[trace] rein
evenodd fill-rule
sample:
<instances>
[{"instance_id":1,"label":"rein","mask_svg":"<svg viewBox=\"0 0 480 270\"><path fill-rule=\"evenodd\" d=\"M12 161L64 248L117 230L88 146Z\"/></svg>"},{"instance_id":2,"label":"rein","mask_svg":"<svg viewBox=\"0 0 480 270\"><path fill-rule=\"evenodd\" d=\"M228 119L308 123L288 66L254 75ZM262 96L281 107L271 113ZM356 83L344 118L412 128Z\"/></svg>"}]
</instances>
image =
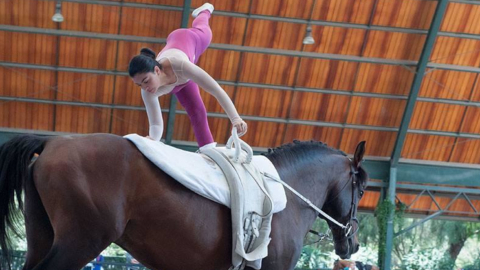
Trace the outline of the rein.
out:
<instances>
[{"instance_id":1,"label":"rein","mask_svg":"<svg viewBox=\"0 0 480 270\"><path fill-rule=\"evenodd\" d=\"M351 164L351 176L348 182L343 186L341 190L333 199L329 200L329 202L338 197L341 192L345 189L349 182L352 182L352 200L350 212L350 220L345 226L324 212L316 206L309 200L287 184L282 180L274 176L267 173L261 172L264 176L269 178L280 183L305 202L318 213L339 227L345 230L345 235L348 239L352 237L358 232L359 226L357 228L352 234L352 222L356 222L358 225L358 220L356 217L356 208L357 192L355 175L359 173ZM320 241L328 237L328 234L319 233L315 231L310 230L310 232L320 237Z\"/></svg>"},{"instance_id":2,"label":"rein","mask_svg":"<svg viewBox=\"0 0 480 270\"><path fill-rule=\"evenodd\" d=\"M261 172L262 175L278 182L282 184L310 206L312 208L320 214L331 221L332 222L343 229L347 229L349 227L340 223L324 212L313 204L313 203L298 192L287 184L282 180L274 176L264 172Z\"/></svg>"}]
</instances>

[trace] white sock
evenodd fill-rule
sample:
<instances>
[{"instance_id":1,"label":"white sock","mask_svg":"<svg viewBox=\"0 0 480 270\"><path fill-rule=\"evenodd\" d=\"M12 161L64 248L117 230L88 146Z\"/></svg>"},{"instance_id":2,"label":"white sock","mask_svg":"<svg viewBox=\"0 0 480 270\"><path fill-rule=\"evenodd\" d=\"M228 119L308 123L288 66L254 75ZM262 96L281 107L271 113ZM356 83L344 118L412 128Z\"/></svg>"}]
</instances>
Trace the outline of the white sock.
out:
<instances>
[{"instance_id":1,"label":"white sock","mask_svg":"<svg viewBox=\"0 0 480 270\"><path fill-rule=\"evenodd\" d=\"M215 142L214 142L204 145L203 146L199 148L200 153L201 152L207 149L211 149L216 147L217 143Z\"/></svg>"}]
</instances>

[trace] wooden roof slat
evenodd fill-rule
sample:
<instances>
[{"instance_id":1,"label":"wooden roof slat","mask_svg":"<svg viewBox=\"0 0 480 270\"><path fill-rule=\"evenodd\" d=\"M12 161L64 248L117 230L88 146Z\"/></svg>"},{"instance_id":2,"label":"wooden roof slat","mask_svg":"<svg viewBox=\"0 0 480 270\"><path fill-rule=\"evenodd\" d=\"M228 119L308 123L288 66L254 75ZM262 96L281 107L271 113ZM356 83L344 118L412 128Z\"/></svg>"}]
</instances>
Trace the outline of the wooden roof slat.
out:
<instances>
[{"instance_id":1,"label":"wooden roof slat","mask_svg":"<svg viewBox=\"0 0 480 270\"><path fill-rule=\"evenodd\" d=\"M114 77L109 75L99 75L83 74L68 72L59 72L58 77L58 93L57 100L73 101L106 104L110 104L113 90Z\"/></svg>"},{"instance_id":2,"label":"wooden roof slat","mask_svg":"<svg viewBox=\"0 0 480 270\"><path fill-rule=\"evenodd\" d=\"M380 192L376 192L368 190L366 190L363 197L362 198L359 203L358 209L361 210L365 210L374 211L376 208L377 204L380 199Z\"/></svg>"},{"instance_id":3,"label":"wooden roof slat","mask_svg":"<svg viewBox=\"0 0 480 270\"><path fill-rule=\"evenodd\" d=\"M470 99L472 100L470 101L480 101L480 83L478 75L477 76L476 81L473 87Z\"/></svg>"},{"instance_id":4,"label":"wooden roof slat","mask_svg":"<svg viewBox=\"0 0 480 270\"><path fill-rule=\"evenodd\" d=\"M477 154L480 152L480 140L469 139L465 138L459 138L456 143L452 153L451 162L467 163L476 164L480 164L480 155Z\"/></svg>"},{"instance_id":5,"label":"wooden roof slat","mask_svg":"<svg viewBox=\"0 0 480 270\"><path fill-rule=\"evenodd\" d=\"M354 153L356 147L359 142L365 140L367 143L366 151L365 155L370 156L376 156L385 157L390 156L395 142L396 136L395 132L380 131L370 130L362 130L346 128L343 131L342 141L338 147L347 153Z\"/></svg>"},{"instance_id":6,"label":"wooden roof slat","mask_svg":"<svg viewBox=\"0 0 480 270\"><path fill-rule=\"evenodd\" d=\"M298 2L285 0L265 0L261 1L252 1L252 14L257 14L270 16L281 17L289 17L307 19L309 18L311 11L313 7L314 0L303 0L300 5Z\"/></svg>"},{"instance_id":7,"label":"wooden roof slat","mask_svg":"<svg viewBox=\"0 0 480 270\"><path fill-rule=\"evenodd\" d=\"M292 91L282 91L266 89L239 87L235 105L240 114L264 117L269 117L286 118L287 114L287 110L292 100Z\"/></svg>"},{"instance_id":8,"label":"wooden roof slat","mask_svg":"<svg viewBox=\"0 0 480 270\"><path fill-rule=\"evenodd\" d=\"M379 64L359 63L358 79L356 82L354 89L359 92L366 92L390 94L401 95L408 95L413 81L414 73L410 70L403 66L381 65Z\"/></svg>"},{"instance_id":9,"label":"wooden roof slat","mask_svg":"<svg viewBox=\"0 0 480 270\"><path fill-rule=\"evenodd\" d=\"M402 151L401 156L402 158L415 159L425 159L437 161L448 161L449 156L452 149L454 145L455 138L451 137L439 136L426 135L420 134L407 134L405 142L405 146Z\"/></svg>"},{"instance_id":10,"label":"wooden roof slat","mask_svg":"<svg viewBox=\"0 0 480 270\"><path fill-rule=\"evenodd\" d=\"M299 69L297 84L298 87L321 88L328 89L349 90L353 89L355 73L359 63L330 60L316 59L302 59ZM342 70L342 72L338 71Z\"/></svg>"},{"instance_id":11,"label":"wooden roof slat","mask_svg":"<svg viewBox=\"0 0 480 270\"><path fill-rule=\"evenodd\" d=\"M313 12L312 19L317 20L327 21L342 22L347 22L359 24L368 24L370 19L370 15L374 6L375 0L365 0L361 1L351 0L316 0L317 2L315 8Z\"/></svg>"},{"instance_id":12,"label":"wooden roof slat","mask_svg":"<svg viewBox=\"0 0 480 270\"><path fill-rule=\"evenodd\" d=\"M200 94L207 110L207 112L209 112L220 113L225 114L225 112L219 103L214 96L201 89ZM233 98L234 89L236 89L232 86L228 86L222 85L221 86L225 91L230 98ZM237 111L238 109L239 114L244 114L244 113L239 107L241 106L236 105ZM179 108L177 105L177 109Z\"/></svg>"},{"instance_id":13,"label":"wooden roof slat","mask_svg":"<svg viewBox=\"0 0 480 270\"><path fill-rule=\"evenodd\" d=\"M24 69L0 67L0 95L10 97L26 97L42 99L53 99L54 94L53 88L55 84L54 77L54 72L42 70ZM0 102L0 106L7 102Z\"/></svg>"},{"instance_id":14,"label":"wooden roof slat","mask_svg":"<svg viewBox=\"0 0 480 270\"><path fill-rule=\"evenodd\" d=\"M433 1L405 0L379 0L377 8L373 17L373 24L376 25L417 29L428 29L433 18L433 16L437 3Z\"/></svg>"},{"instance_id":15,"label":"wooden roof slat","mask_svg":"<svg viewBox=\"0 0 480 270\"><path fill-rule=\"evenodd\" d=\"M246 140L250 141L256 145L260 147L272 147L272 145L282 145L282 136L280 135L284 133L285 124L269 122L257 121L247 121L249 129L260 130L263 132L258 132L252 133L248 132L245 136L242 137L242 140ZM229 124L228 129L232 128ZM229 138L225 138L225 141ZM227 133L230 135L230 132Z\"/></svg>"},{"instance_id":16,"label":"wooden roof slat","mask_svg":"<svg viewBox=\"0 0 480 270\"><path fill-rule=\"evenodd\" d=\"M477 76L476 74L471 73L441 70L433 70L429 69L425 75L420 92L418 96L425 97L460 100L469 100L470 95Z\"/></svg>"},{"instance_id":17,"label":"wooden roof slat","mask_svg":"<svg viewBox=\"0 0 480 270\"><path fill-rule=\"evenodd\" d=\"M145 111L124 110L120 109L114 109L111 113L113 114L112 121L112 128L110 132L122 136L132 133L136 133L144 136L148 135L148 121L147 116ZM166 114L162 114L164 119L168 119Z\"/></svg>"},{"instance_id":18,"label":"wooden roof slat","mask_svg":"<svg viewBox=\"0 0 480 270\"><path fill-rule=\"evenodd\" d=\"M300 24L262 20L251 19L248 25L245 43L246 46L293 50L300 50L305 31L305 26Z\"/></svg>"},{"instance_id":19,"label":"wooden roof slat","mask_svg":"<svg viewBox=\"0 0 480 270\"><path fill-rule=\"evenodd\" d=\"M360 56L366 32L364 29L354 29L325 26L314 26L312 28L312 35L316 40L315 44L305 46L305 51L311 52L335 54L350 55ZM305 33L305 29L301 29L299 33Z\"/></svg>"},{"instance_id":20,"label":"wooden roof slat","mask_svg":"<svg viewBox=\"0 0 480 270\"><path fill-rule=\"evenodd\" d=\"M366 42L364 56L366 57L370 57L405 60L412 60L416 61L419 59L422 48L426 38L424 35L403 33L398 33L379 31L371 31Z\"/></svg>"},{"instance_id":21,"label":"wooden roof slat","mask_svg":"<svg viewBox=\"0 0 480 270\"><path fill-rule=\"evenodd\" d=\"M243 71L240 77L240 81L245 82L258 83L282 85L292 86L294 81L295 69L291 67L295 67L298 60L298 58L294 57L270 55L262 55L251 53L244 53L243 56L242 67L240 67ZM271 79L266 79L266 76L272 76Z\"/></svg>"},{"instance_id":22,"label":"wooden roof slat","mask_svg":"<svg viewBox=\"0 0 480 270\"><path fill-rule=\"evenodd\" d=\"M0 24L35 27L50 28L55 28L55 23L51 20L51 16L55 13L55 2L51 1L43 1L21 0L16 0L12 1L0 1Z\"/></svg>"},{"instance_id":23,"label":"wooden roof slat","mask_svg":"<svg viewBox=\"0 0 480 270\"><path fill-rule=\"evenodd\" d=\"M404 100L394 100L373 98L357 97L353 97L351 106L346 123L353 124L361 124L365 125L378 126L399 127L406 101Z\"/></svg>"},{"instance_id":24,"label":"wooden roof slat","mask_svg":"<svg viewBox=\"0 0 480 270\"><path fill-rule=\"evenodd\" d=\"M430 103L418 101L414 110L412 119L416 119L416 121L410 123L410 128L415 129L420 129L435 130L457 132L459 131L461 122L461 118L463 117L463 113L466 108L465 106L445 104L435 103ZM452 125L450 129L448 125Z\"/></svg>"},{"instance_id":25,"label":"wooden roof slat","mask_svg":"<svg viewBox=\"0 0 480 270\"><path fill-rule=\"evenodd\" d=\"M212 49L208 49L200 58L197 64L200 66L216 80L235 81L237 76L238 68L238 64L240 60L240 54L239 52L219 50Z\"/></svg>"},{"instance_id":26,"label":"wooden roof slat","mask_svg":"<svg viewBox=\"0 0 480 270\"><path fill-rule=\"evenodd\" d=\"M345 96L336 96L327 94L313 93L302 92L300 93L296 93L296 97L292 105L290 116L291 119L306 120L311 120L341 123L345 117L346 112L345 109L349 97Z\"/></svg>"},{"instance_id":27,"label":"wooden roof slat","mask_svg":"<svg viewBox=\"0 0 480 270\"><path fill-rule=\"evenodd\" d=\"M463 39L450 37L445 37L439 36L434 46L431 57L431 61L437 63L452 64L457 65L478 67L480 64L480 40Z\"/></svg>"},{"instance_id":28,"label":"wooden roof slat","mask_svg":"<svg viewBox=\"0 0 480 270\"><path fill-rule=\"evenodd\" d=\"M62 2L62 13L64 17L64 21L59 25L63 30L84 31L100 33L117 34L118 25L120 17L120 7L114 6L94 5L90 4L66 2ZM51 12L47 13L51 16L48 18L51 22L51 17L55 10L55 1L44 1L46 2L50 2L54 4L51 9Z\"/></svg>"},{"instance_id":29,"label":"wooden roof slat","mask_svg":"<svg viewBox=\"0 0 480 270\"><path fill-rule=\"evenodd\" d=\"M477 120L480 119L480 108L476 107L470 107L469 109L468 107L465 117L465 122L469 124L466 124L462 126L461 132L472 133L480 134L480 121Z\"/></svg>"},{"instance_id":30,"label":"wooden roof slat","mask_svg":"<svg viewBox=\"0 0 480 270\"><path fill-rule=\"evenodd\" d=\"M0 103L0 125L4 127L20 129L45 130L51 130L53 121L53 105L45 104L33 104L22 102L12 101L10 102L4 102Z\"/></svg>"},{"instance_id":31,"label":"wooden roof slat","mask_svg":"<svg viewBox=\"0 0 480 270\"><path fill-rule=\"evenodd\" d=\"M176 114L175 119L175 123L173 135L173 140L192 141L196 141L194 136L193 129L191 125L190 121L187 115L181 114ZM212 133L214 132L215 128L216 127L212 127ZM163 119L167 119L169 118L165 118Z\"/></svg>"},{"instance_id":32,"label":"wooden roof slat","mask_svg":"<svg viewBox=\"0 0 480 270\"><path fill-rule=\"evenodd\" d=\"M212 43L220 43L236 45L242 45L243 37L247 23L247 18L241 18L222 16L212 16L210 19L210 23L212 31L213 36ZM191 26L191 21L189 25Z\"/></svg>"},{"instance_id":33,"label":"wooden roof slat","mask_svg":"<svg viewBox=\"0 0 480 270\"><path fill-rule=\"evenodd\" d=\"M0 61L23 63L31 63L47 65L55 65L55 47L54 45L56 41L55 37L42 35L0 31ZM41 44L41 47L32 46L36 44Z\"/></svg>"},{"instance_id":34,"label":"wooden roof slat","mask_svg":"<svg viewBox=\"0 0 480 270\"><path fill-rule=\"evenodd\" d=\"M56 115L55 130L59 132L80 133L104 133L109 131L110 110L103 108L75 107L73 106L57 105L56 110Z\"/></svg>"},{"instance_id":35,"label":"wooden roof slat","mask_svg":"<svg viewBox=\"0 0 480 270\"><path fill-rule=\"evenodd\" d=\"M441 31L461 33L480 34L480 27L478 23L478 19L480 15L480 6L476 5L472 5L461 3L454 3L450 3L446 12L444 22L441 27Z\"/></svg>"},{"instance_id":36,"label":"wooden roof slat","mask_svg":"<svg viewBox=\"0 0 480 270\"><path fill-rule=\"evenodd\" d=\"M174 6L182 6L184 5L184 1L182 0L123 0L126 2L138 3L151 4L165 5ZM113 0L116 1L121 1L119 0Z\"/></svg>"},{"instance_id":37,"label":"wooden roof slat","mask_svg":"<svg viewBox=\"0 0 480 270\"><path fill-rule=\"evenodd\" d=\"M243 13L248 13L250 5L250 0L237 0L233 1L217 0L209 0L208 2L214 5L216 11L229 11ZM190 7L194 8L198 7L205 3L205 0L193 0ZM182 7L183 5L183 0L181 5ZM169 0L172 1L176 1L174 0Z\"/></svg>"},{"instance_id":38,"label":"wooden roof slat","mask_svg":"<svg viewBox=\"0 0 480 270\"><path fill-rule=\"evenodd\" d=\"M181 27L180 26L182 12L165 10L140 8L124 7L122 10L121 25L121 29L120 34L127 35L131 35L149 37L165 38L173 31Z\"/></svg>"}]
</instances>

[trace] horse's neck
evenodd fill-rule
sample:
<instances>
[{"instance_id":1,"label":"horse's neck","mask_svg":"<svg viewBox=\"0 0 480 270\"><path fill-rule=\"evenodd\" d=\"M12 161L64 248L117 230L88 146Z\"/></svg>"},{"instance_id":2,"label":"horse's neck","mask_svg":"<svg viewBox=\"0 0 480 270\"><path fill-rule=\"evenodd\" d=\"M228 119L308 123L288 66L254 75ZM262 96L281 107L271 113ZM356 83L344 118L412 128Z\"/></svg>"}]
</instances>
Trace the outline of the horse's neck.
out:
<instances>
[{"instance_id":1,"label":"horse's neck","mask_svg":"<svg viewBox=\"0 0 480 270\"><path fill-rule=\"evenodd\" d=\"M311 164L307 162L294 159L286 162L285 160L277 160L274 164L277 168L279 174L283 181L284 181L296 191L311 202L316 206L321 209L327 195L327 189L329 186L329 180L326 173L321 174L321 171L328 169L325 165ZM287 191L287 200L288 216L291 217L293 215L299 218L297 220L302 222L295 224L295 231L302 237L309 231L318 214L313 208L307 207L307 203L303 201L292 192Z\"/></svg>"},{"instance_id":2,"label":"horse's neck","mask_svg":"<svg viewBox=\"0 0 480 270\"><path fill-rule=\"evenodd\" d=\"M329 171L333 165L326 163L314 164L302 162L293 162L288 166L283 166L279 169L279 173L283 180L294 189L308 199L318 207L321 207L326 197L332 180Z\"/></svg>"}]
</instances>

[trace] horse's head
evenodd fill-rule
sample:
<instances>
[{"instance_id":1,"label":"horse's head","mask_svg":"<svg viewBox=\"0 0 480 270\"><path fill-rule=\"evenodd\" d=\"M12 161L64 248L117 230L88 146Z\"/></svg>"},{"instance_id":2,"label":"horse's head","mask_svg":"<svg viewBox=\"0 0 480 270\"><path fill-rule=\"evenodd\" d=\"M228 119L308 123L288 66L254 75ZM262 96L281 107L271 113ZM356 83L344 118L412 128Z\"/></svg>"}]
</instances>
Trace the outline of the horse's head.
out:
<instances>
[{"instance_id":1,"label":"horse's head","mask_svg":"<svg viewBox=\"0 0 480 270\"><path fill-rule=\"evenodd\" d=\"M327 219L327 222L332 232L334 241L335 252L343 259L349 258L351 254L357 252L359 248L358 240L356 235L359 228L357 217L356 218L358 204L364 193L368 180L368 176L361 166L362 159L365 152L365 141L358 143L354 156L352 160L345 158L345 172L338 174L338 178L332 181L326 201L322 209L335 220L345 226L344 228Z\"/></svg>"},{"instance_id":2,"label":"horse's head","mask_svg":"<svg viewBox=\"0 0 480 270\"><path fill-rule=\"evenodd\" d=\"M292 193L286 193L293 197L289 202L302 201L300 209L306 210L307 215L312 218L310 226L316 217L312 214L321 210L333 218L334 223L320 213L319 217L327 220L333 234L336 253L343 259L358 251L359 246L356 234L359 227L356 216L358 203L362 196L368 180L368 176L361 166L362 159L365 152L365 142L358 143L354 156L351 161L345 153L329 147L325 144L314 141L306 142L294 141L294 144L287 144L275 149L270 149L266 155L277 169L280 176L287 184L292 186ZM305 203L309 204L312 208L304 208ZM295 200L293 196L298 196L299 200ZM309 224L302 224L307 228Z\"/></svg>"}]
</instances>

